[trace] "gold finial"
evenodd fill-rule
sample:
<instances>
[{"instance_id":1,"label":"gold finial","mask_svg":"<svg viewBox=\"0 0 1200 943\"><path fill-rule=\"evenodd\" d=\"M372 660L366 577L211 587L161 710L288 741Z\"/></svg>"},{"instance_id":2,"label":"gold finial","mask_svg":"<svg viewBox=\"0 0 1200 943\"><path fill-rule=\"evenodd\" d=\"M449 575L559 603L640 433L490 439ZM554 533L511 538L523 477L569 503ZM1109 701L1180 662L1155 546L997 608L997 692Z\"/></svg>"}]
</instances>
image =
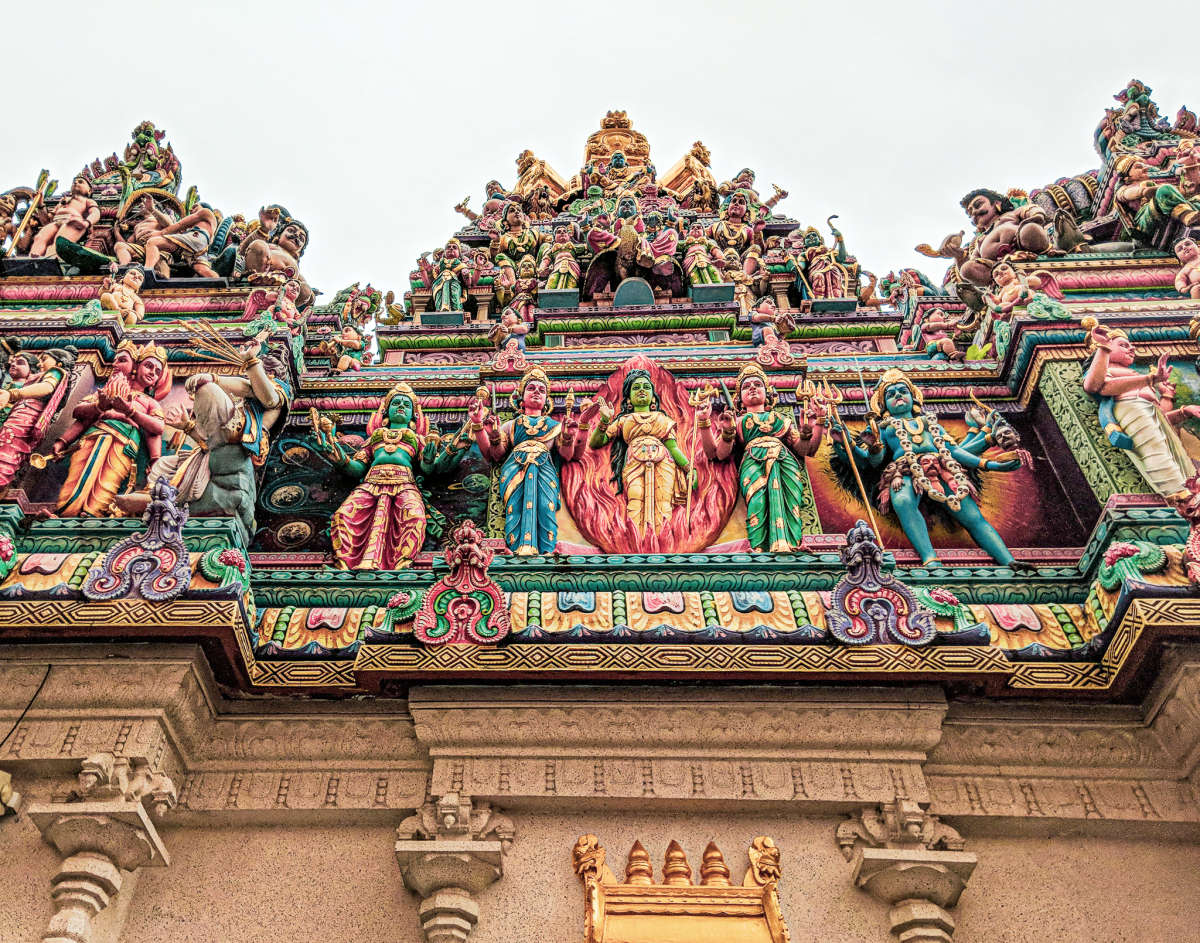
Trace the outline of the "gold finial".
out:
<instances>
[{"instance_id":1,"label":"gold finial","mask_svg":"<svg viewBox=\"0 0 1200 943\"><path fill-rule=\"evenodd\" d=\"M673 886L691 886L692 870L686 858L685 852L676 840L672 840L669 844L666 851L663 872L663 884Z\"/></svg>"},{"instance_id":2,"label":"gold finial","mask_svg":"<svg viewBox=\"0 0 1200 943\"><path fill-rule=\"evenodd\" d=\"M639 841L635 840L628 857L625 878L625 885L639 885L648 886L653 884L653 878L651 862L647 851Z\"/></svg>"},{"instance_id":3,"label":"gold finial","mask_svg":"<svg viewBox=\"0 0 1200 943\"><path fill-rule=\"evenodd\" d=\"M710 841L704 850L700 872L702 886L731 886L730 871L724 860L722 853L715 843Z\"/></svg>"}]
</instances>

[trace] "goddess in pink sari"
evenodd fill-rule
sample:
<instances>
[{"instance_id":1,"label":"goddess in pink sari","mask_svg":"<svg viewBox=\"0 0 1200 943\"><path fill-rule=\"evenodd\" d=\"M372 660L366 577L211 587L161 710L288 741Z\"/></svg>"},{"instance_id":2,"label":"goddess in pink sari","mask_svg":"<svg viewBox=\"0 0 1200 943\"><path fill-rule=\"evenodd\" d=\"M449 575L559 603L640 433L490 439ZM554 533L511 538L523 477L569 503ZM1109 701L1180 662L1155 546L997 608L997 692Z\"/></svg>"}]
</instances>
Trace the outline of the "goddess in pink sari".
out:
<instances>
[{"instance_id":1,"label":"goddess in pink sari","mask_svg":"<svg viewBox=\"0 0 1200 943\"><path fill-rule=\"evenodd\" d=\"M0 408L12 407L0 428L0 487L6 487L16 478L25 460L44 436L55 413L61 404L68 387L70 372L76 358L76 350L72 347L43 350L37 353L37 366L40 372L30 376L22 386L0 390ZM31 359L32 354L20 353L13 356Z\"/></svg>"},{"instance_id":2,"label":"goddess in pink sari","mask_svg":"<svg viewBox=\"0 0 1200 943\"><path fill-rule=\"evenodd\" d=\"M425 539L428 515L415 475L420 471L431 472L437 445L435 439L426 440L427 424L414 391L406 383L398 383L385 397L367 424L367 441L351 458L329 428L318 440L323 452L347 474L363 479L332 516L330 533L337 564L341 569L386 570L406 568L420 551Z\"/></svg>"}]
</instances>

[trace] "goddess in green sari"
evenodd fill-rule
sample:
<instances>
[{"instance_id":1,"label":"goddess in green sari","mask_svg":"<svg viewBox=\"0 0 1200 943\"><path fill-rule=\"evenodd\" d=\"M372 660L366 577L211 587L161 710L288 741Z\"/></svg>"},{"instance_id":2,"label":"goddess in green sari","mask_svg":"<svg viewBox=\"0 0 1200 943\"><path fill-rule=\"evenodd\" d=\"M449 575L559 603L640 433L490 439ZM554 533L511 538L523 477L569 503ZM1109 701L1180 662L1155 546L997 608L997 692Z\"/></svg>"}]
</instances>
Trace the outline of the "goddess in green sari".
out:
<instances>
[{"instance_id":1,"label":"goddess in green sari","mask_svg":"<svg viewBox=\"0 0 1200 943\"><path fill-rule=\"evenodd\" d=\"M726 410L714 418L719 435L714 438L711 402L706 399L695 409L701 444L711 462L731 458L735 440L741 439L743 450L739 475L741 492L747 508L747 535L752 550L788 553L798 549L802 538L801 508L804 495L803 456L815 454L824 431L824 412L819 409L813 422L799 426L791 415L782 415L772 410L778 397L760 366L752 363L742 369L738 377L735 407L739 415Z\"/></svg>"}]
</instances>

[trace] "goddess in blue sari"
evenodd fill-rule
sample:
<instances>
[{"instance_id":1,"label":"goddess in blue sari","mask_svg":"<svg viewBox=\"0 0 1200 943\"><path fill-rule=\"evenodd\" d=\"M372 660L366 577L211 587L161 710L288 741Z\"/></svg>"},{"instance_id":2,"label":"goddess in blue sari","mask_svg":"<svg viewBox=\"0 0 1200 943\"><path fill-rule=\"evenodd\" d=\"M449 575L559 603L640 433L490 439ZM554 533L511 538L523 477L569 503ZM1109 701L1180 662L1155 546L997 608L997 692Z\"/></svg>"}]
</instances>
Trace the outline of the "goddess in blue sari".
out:
<instances>
[{"instance_id":1,"label":"goddess in blue sari","mask_svg":"<svg viewBox=\"0 0 1200 943\"><path fill-rule=\"evenodd\" d=\"M482 400L475 400L469 411L472 432L483 456L493 462L503 461L500 471L500 493L505 506L505 535L508 548L520 556L552 553L557 543L557 511L560 506L560 484L554 449L567 461L574 457L578 421L564 423L549 417L553 406L547 374L539 368L533 368L524 375L513 395L517 417L500 424L494 415L487 413Z\"/></svg>"}]
</instances>

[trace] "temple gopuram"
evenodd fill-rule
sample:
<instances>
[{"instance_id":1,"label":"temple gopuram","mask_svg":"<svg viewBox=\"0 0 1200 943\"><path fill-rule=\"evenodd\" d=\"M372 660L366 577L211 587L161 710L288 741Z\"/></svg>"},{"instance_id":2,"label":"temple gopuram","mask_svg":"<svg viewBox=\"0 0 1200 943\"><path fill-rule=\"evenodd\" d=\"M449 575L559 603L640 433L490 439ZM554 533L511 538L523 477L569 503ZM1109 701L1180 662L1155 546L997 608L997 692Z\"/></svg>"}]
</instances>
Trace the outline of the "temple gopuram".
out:
<instances>
[{"instance_id":1,"label":"temple gopuram","mask_svg":"<svg viewBox=\"0 0 1200 943\"><path fill-rule=\"evenodd\" d=\"M963 233L912 232L926 271L856 257L853 237L737 164L754 154L657 154L624 110L605 114L572 173L522 151L513 175L460 202L461 229L435 236L410 273L349 271L340 291L305 279L310 229L272 192L258 209L206 203L162 128L146 120L118 150L57 178L48 169L0 194L0 941L82 943L158 940L485 943L785 943L789 941L1170 941L1195 939L1200 919L1200 148L1195 113L1164 117L1146 84L1134 79L1109 101L1097 94L1096 167L1065 168L1059 180L984 180L960 200Z\"/></svg>"}]
</instances>

